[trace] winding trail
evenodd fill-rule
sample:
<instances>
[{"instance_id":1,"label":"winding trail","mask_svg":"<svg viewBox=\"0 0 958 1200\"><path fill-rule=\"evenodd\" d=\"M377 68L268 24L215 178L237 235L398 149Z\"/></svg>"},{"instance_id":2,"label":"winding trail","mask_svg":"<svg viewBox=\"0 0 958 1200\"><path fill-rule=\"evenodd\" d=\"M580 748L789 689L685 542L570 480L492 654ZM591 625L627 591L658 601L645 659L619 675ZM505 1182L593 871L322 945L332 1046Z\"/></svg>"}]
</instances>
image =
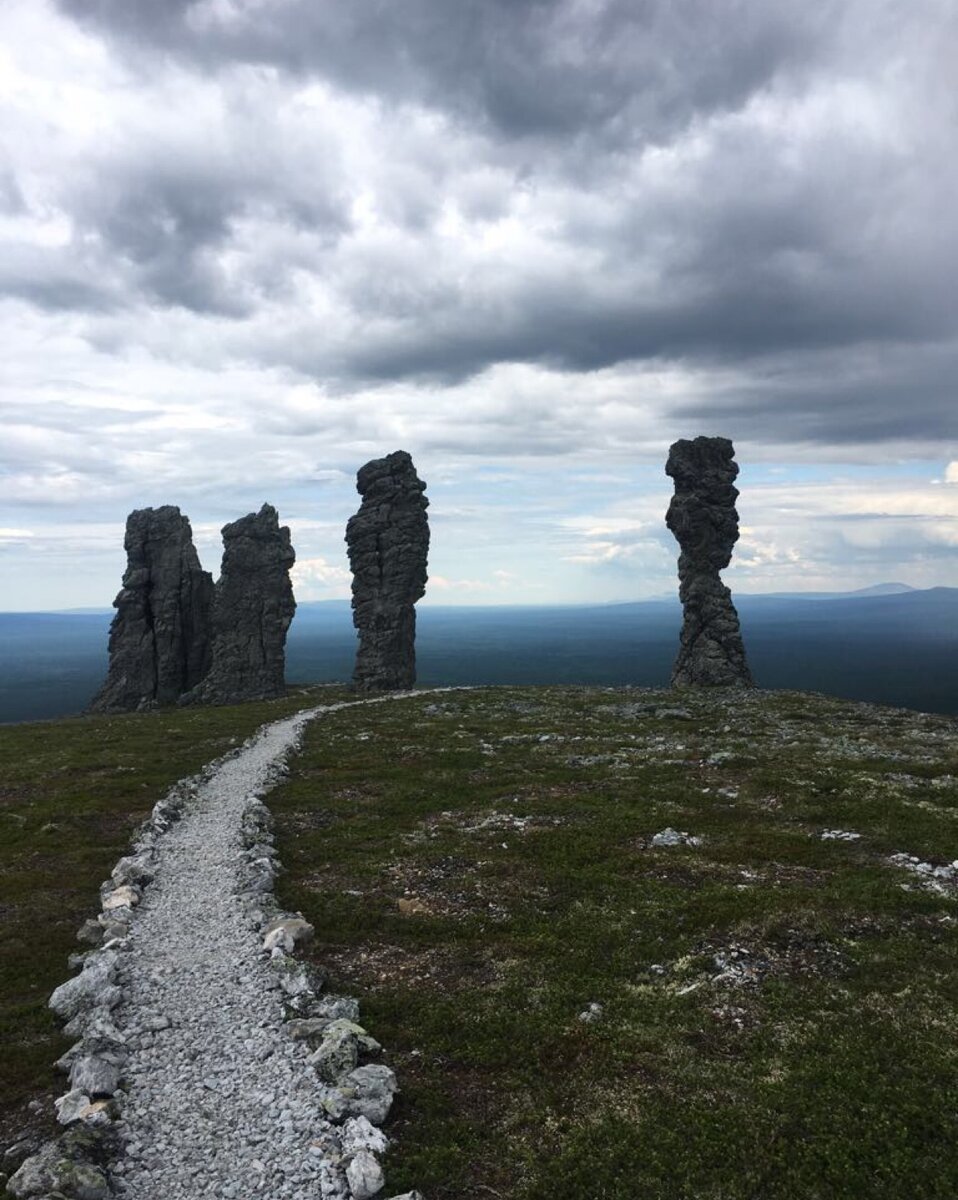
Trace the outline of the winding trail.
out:
<instances>
[{"instance_id":1,"label":"winding trail","mask_svg":"<svg viewBox=\"0 0 958 1200\"><path fill-rule=\"evenodd\" d=\"M128 1200L253 1200L312 1200L349 1195L327 1167L330 1126L319 1103L316 1075L306 1062L311 1050L284 1033L282 994L238 894L243 858L241 818L251 793L262 793L308 722L336 709L382 701L378 699L319 707L264 727L237 755L224 761L200 788L180 820L157 842L156 875L137 909L121 966L125 999L116 1016L127 1037L130 1056L123 1073L128 1085L121 1126L127 1144L125 1156L113 1165L115 1188Z\"/></svg>"}]
</instances>

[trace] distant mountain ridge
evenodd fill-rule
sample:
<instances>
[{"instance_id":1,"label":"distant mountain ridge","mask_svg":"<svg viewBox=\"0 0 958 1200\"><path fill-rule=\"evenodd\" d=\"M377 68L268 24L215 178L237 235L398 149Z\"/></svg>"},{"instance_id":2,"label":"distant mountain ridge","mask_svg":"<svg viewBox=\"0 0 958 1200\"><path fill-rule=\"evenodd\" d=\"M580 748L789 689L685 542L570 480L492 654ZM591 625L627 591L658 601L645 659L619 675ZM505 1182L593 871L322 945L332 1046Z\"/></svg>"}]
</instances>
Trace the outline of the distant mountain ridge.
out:
<instances>
[{"instance_id":1,"label":"distant mountain ridge","mask_svg":"<svg viewBox=\"0 0 958 1200\"><path fill-rule=\"evenodd\" d=\"M904 583L888 582L848 591L796 592L736 593L737 597L745 596L756 599L834 600L908 594L923 590L938 590L936 589L918 589Z\"/></svg>"}]
</instances>

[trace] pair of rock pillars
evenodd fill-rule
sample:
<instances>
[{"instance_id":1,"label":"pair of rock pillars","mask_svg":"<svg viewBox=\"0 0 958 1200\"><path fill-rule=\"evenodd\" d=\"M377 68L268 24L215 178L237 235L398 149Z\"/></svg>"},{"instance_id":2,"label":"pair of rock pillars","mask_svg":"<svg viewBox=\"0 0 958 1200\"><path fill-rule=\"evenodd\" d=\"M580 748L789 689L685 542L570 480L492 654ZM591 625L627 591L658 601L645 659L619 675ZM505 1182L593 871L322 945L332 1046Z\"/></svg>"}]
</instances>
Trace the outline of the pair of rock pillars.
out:
<instances>
[{"instance_id":1,"label":"pair of rock pillars","mask_svg":"<svg viewBox=\"0 0 958 1200\"><path fill-rule=\"evenodd\" d=\"M406 689L415 683L415 602L424 594L429 536L423 483L418 479L409 454L400 451L362 467L356 483L363 500L360 510L348 523L346 536L353 575L353 615L360 641L354 678L358 686L372 690ZM729 589L721 582L720 571L728 565L739 534L734 481L738 474L732 442L720 436L678 440L671 446L665 472L674 479L675 492L665 519L680 546L679 574L683 619L679 652L672 674L672 686L751 686L752 680L747 664L738 617Z\"/></svg>"},{"instance_id":2,"label":"pair of rock pillars","mask_svg":"<svg viewBox=\"0 0 958 1200\"><path fill-rule=\"evenodd\" d=\"M285 692L285 642L296 607L289 573L296 560L288 527L280 526L276 509L269 505L222 528L224 554L219 582L201 568L188 518L175 506L134 510L127 519L125 542L127 564L110 633L108 676L89 707L92 712L128 712L164 705L219 704L278 697ZM353 611L360 638L354 680L363 690L393 690L411 687L415 680L415 602L424 594L429 533L425 512L428 502L409 455L401 451L364 465L356 481L363 503L349 523L346 534L353 573Z\"/></svg>"},{"instance_id":3,"label":"pair of rock pillars","mask_svg":"<svg viewBox=\"0 0 958 1200\"><path fill-rule=\"evenodd\" d=\"M279 526L277 511L269 505L223 527L224 554L219 582L201 568L188 518L175 506L134 510L128 518L124 542L128 564L114 606L117 611L110 630L108 675L89 707L93 712L123 712L170 704L225 703L274 697L284 692L285 637L296 607L288 572L295 561L288 528Z\"/></svg>"}]
</instances>

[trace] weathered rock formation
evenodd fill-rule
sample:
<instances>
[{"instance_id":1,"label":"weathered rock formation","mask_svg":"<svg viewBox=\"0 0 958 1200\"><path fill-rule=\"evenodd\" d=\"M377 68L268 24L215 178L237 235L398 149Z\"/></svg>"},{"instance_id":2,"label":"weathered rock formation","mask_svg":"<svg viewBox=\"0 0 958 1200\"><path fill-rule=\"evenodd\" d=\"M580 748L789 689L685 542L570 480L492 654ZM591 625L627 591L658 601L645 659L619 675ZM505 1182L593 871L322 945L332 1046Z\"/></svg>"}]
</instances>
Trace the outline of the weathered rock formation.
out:
<instances>
[{"instance_id":1,"label":"weathered rock formation","mask_svg":"<svg viewBox=\"0 0 958 1200\"><path fill-rule=\"evenodd\" d=\"M362 497L360 509L347 523L346 538L353 577L352 590L353 621L360 637L353 682L363 690L394 690L412 687L415 681L415 603L425 592L429 538L425 484L418 478L410 454L398 450L384 458L368 462L357 474L357 489Z\"/></svg>"},{"instance_id":2,"label":"weathered rock formation","mask_svg":"<svg viewBox=\"0 0 958 1200\"><path fill-rule=\"evenodd\" d=\"M739 494L733 483L738 473L732 442L724 438L697 437L693 440L681 439L671 446L665 472L674 479L675 491L665 521L681 546L678 568L684 618L679 653L672 672L672 685L731 686L750 686L752 682L746 661L738 617L729 589L721 582L719 572L729 564L733 547L739 536L735 502Z\"/></svg>"},{"instance_id":3,"label":"weathered rock formation","mask_svg":"<svg viewBox=\"0 0 958 1200\"><path fill-rule=\"evenodd\" d=\"M182 702L221 704L281 696L285 690L285 647L287 632L296 608L289 573L295 561L288 527L279 527L277 510L266 503L258 513L252 513L223 527L224 553L220 578L216 584L213 604L211 665L205 680Z\"/></svg>"},{"instance_id":4,"label":"weathered rock formation","mask_svg":"<svg viewBox=\"0 0 958 1200\"><path fill-rule=\"evenodd\" d=\"M110 630L108 677L90 705L90 712L132 711L158 704L170 704L201 681L210 665L209 644L213 583L210 574L202 570L192 539L191 523L174 505L132 511L127 520L125 539L127 562L121 589L113 604L117 611Z\"/></svg>"}]
</instances>

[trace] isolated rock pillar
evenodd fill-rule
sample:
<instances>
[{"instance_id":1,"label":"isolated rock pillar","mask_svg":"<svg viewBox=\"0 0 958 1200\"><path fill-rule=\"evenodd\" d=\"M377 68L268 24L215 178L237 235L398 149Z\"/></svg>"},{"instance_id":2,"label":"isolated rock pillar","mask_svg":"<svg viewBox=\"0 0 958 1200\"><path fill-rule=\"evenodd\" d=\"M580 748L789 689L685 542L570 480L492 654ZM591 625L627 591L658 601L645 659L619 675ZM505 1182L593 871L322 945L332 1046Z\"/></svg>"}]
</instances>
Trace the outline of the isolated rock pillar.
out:
<instances>
[{"instance_id":1,"label":"isolated rock pillar","mask_svg":"<svg viewBox=\"0 0 958 1200\"><path fill-rule=\"evenodd\" d=\"M296 608L289 572L295 561L288 528L279 526L277 510L267 503L259 510L223 527L224 553L220 578L216 584L213 606L212 660L207 678L183 702L221 704L278 697L285 693L285 639Z\"/></svg>"},{"instance_id":2,"label":"isolated rock pillar","mask_svg":"<svg viewBox=\"0 0 958 1200\"><path fill-rule=\"evenodd\" d=\"M729 589L721 582L719 572L728 565L739 534L735 502L739 494L733 483L738 473L732 442L724 438L697 437L693 440L681 439L671 446L665 472L674 479L675 492L665 519L681 548L678 567L683 618L679 653L672 672L672 685L727 686L752 686L738 619Z\"/></svg>"},{"instance_id":3,"label":"isolated rock pillar","mask_svg":"<svg viewBox=\"0 0 958 1200\"><path fill-rule=\"evenodd\" d=\"M128 558L121 589L114 602L117 612L110 629L108 677L90 705L91 712L121 712L172 703L202 680L210 664L209 645L213 584L211 575L202 570L193 542L190 522L175 505L135 510L128 516L124 544Z\"/></svg>"},{"instance_id":4,"label":"isolated rock pillar","mask_svg":"<svg viewBox=\"0 0 958 1200\"><path fill-rule=\"evenodd\" d=\"M353 682L362 690L399 690L412 687L415 681L415 603L425 592L429 538L425 484L418 478L410 454L398 450L384 458L368 462L357 474L357 488L362 498L360 509L347 523L346 540L353 577L352 590L353 621L360 637Z\"/></svg>"}]
</instances>

